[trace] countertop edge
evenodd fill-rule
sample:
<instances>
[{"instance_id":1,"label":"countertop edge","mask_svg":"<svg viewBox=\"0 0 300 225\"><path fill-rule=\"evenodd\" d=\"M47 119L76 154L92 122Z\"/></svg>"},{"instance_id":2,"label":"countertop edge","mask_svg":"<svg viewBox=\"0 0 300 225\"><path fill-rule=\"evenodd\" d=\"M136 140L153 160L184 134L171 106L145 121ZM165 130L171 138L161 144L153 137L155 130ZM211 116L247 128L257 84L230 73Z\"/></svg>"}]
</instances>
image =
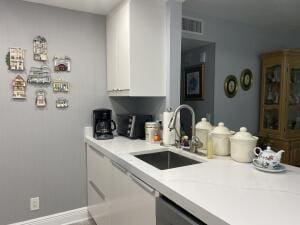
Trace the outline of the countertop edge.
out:
<instances>
[{"instance_id":1,"label":"countertop edge","mask_svg":"<svg viewBox=\"0 0 300 225\"><path fill-rule=\"evenodd\" d=\"M131 173L152 187L160 193L168 198L189 212L193 215L209 225L209 224L216 225L228 225L228 223L196 204L195 204L178 193L169 188L141 170L135 167L128 162L118 156L117 154L113 153L108 149L96 143L90 135L84 135L84 142L102 153L111 160L117 163Z\"/></svg>"}]
</instances>

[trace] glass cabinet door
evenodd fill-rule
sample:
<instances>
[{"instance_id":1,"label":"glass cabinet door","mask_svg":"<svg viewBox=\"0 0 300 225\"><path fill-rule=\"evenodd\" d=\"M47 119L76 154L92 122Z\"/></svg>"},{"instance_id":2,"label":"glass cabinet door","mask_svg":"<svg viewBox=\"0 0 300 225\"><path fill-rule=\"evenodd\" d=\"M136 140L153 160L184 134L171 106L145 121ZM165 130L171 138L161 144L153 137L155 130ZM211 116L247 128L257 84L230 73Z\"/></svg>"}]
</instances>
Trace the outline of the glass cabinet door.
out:
<instances>
[{"instance_id":1,"label":"glass cabinet door","mask_svg":"<svg viewBox=\"0 0 300 225\"><path fill-rule=\"evenodd\" d=\"M282 74L282 68L281 64L274 64L272 65L268 65L264 67L264 84L263 109L263 127L264 129L275 130L279 130L280 98L282 77L281 72Z\"/></svg>"},{"instance_id":2,"label":"glass cabinet door","mask_svg":"<svg viewBox=\"0 0 300 225\"><path fill-rule=\"evenodd\" d=\"M300 130L300 61L298 62L293 62L289 63L288 77L287 84L287 115L287 129L288 133L292 133L299 132Z\"/></svg>"}]
</instances>

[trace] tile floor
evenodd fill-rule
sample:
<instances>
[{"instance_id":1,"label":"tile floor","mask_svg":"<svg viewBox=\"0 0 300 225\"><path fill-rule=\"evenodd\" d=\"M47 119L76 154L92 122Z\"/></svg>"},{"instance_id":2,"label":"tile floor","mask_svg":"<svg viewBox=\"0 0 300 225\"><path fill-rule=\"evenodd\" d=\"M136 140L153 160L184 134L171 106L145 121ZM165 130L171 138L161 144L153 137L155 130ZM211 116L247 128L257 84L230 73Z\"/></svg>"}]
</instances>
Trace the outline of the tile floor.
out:
<instances>
[{"instance_id":1,"label":"tile floor","mask_svg":"<svg viewBox=\"0 0 300 225\"><path fill-rule=\"evenodd\" d=\"M70 224L73 225L96 225L96 224L93 219L88 219L90 220L80 222L78 223Z\"/></svg>"}]
</instances>

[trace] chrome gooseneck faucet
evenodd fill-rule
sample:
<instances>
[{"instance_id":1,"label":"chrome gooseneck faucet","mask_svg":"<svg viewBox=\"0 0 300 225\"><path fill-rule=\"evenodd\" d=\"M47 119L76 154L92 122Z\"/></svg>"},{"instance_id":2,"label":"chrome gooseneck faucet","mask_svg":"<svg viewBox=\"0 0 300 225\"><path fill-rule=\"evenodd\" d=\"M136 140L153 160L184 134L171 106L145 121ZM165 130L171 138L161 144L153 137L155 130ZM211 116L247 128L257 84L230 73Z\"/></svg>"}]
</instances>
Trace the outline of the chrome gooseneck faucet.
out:
<instances>
[{"instance_id":1,"label":"chrome gooseneck faucet","mask_svg":"<svg viewBox=\"0 0 300 225\"><path fill-rule=\"evenodd\" d=\"M198 146L199 147L201 147L201 143L199 139L195 134L195 113L192 107L184 104L185 105L181 105L178 107L176 109L173 116L170 121L169 126L168 126L170 130L176 129L176 122L178 114L181 110L182 109L187 109L190 111L192 118L192 135L190 147L190 151L196 154ZM180 139L180 133L179 135L177 131L176 132Z\"/></svg>"}]
</instances>

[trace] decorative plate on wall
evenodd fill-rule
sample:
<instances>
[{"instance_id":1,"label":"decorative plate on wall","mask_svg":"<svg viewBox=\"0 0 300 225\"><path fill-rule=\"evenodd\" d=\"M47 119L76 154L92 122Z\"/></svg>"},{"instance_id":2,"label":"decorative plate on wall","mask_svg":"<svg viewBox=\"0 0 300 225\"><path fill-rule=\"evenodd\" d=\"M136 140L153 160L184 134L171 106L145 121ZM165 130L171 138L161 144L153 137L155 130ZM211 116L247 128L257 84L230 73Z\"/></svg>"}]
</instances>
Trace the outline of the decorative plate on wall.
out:
<instances>
[{"instance_id":1,"label":"decorative plate on wall","mask_svg":"<svg viewBox=\"0 0 300 225\"><path fill-rule=\"evenodd\" d=\"M250 69L247 69L243 70L241 74L240 81L242 89L246 91L250 89L252 87L253 81L253 75L251 70Z\"/></svg>"},{"instance_id":2,"label":"decorative plate on wall","mask_svg":"<svg viewBox=\"0 0 300 225\"><path fill-rule=\"evenodd\" d=\"M235 96L238 90L238 83L237 79L234 75L230 75L225 79L224 86L224 90L227 97L232 98Z\"/></svg>"}]
</instances>

